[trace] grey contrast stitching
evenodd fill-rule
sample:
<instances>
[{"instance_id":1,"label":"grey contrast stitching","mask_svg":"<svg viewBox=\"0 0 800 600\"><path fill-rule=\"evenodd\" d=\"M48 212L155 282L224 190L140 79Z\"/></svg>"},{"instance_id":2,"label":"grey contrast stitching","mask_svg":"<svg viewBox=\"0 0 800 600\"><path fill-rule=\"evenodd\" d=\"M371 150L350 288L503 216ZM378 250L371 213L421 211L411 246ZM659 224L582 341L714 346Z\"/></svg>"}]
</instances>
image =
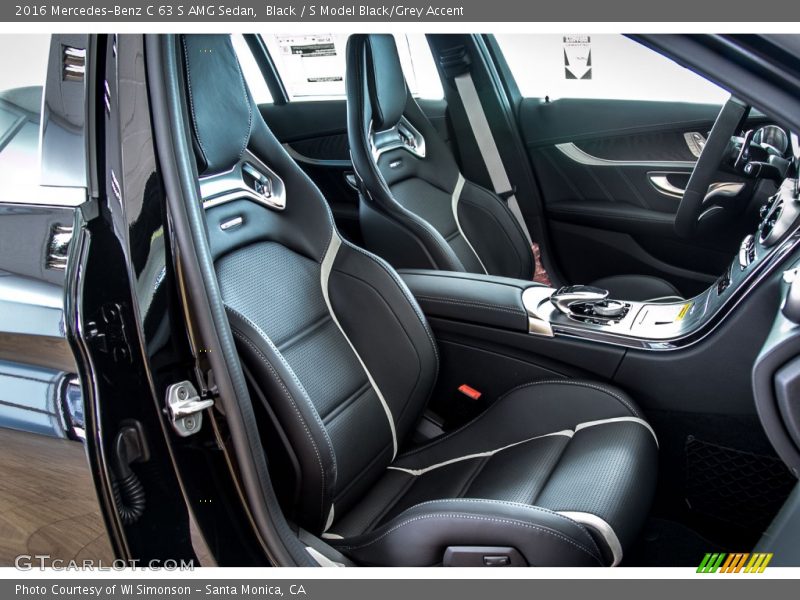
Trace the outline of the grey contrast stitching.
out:
<instances>
[{"instance_id":1,"label":"grey contrast stitching","mask_svg":"<svg viewBox=\"0 0 800 600\"><path fill-rule=\"evenodd\" d=\"M580 550L592 558L600 564L603 564L599 557L593 553L590 549L551 529L530 523L513 519L505 519L479 516L461 513L433 513L428 515L423 515L409 519L393 527L375 539L356 546L339 546L339 548L346 550L356 550L368 547L382 540L395 531L412 523L425 520L439 518L449 518L489 522L522 527L539 531L552 536L565 542Z\"/></svg>"},{"instance_id":2,"label":"grey contrast stitching","mask_svg":"<svg viewBox=\"0 0 800 600\"><path fill-rule=\"evenodd\" d=\"M562 379L563 380L545 380L527 383L516 387L504 394L504 397L509 395L519 390L536 385L549 384L575 385L600 391L616 399L628 409L633 416L643 419L642 415L637 411L631 403L607 388L602 387L598 385L583 381L579 381Z\"/></svg>"},{"instance_id":3,"label":"grey contrast stitching","mask_svg":"<svg viewBox=\"0 0 800 600\"><path fill-rule=\"evenodd\" d=\"M527 261L532 261L533 257L532 253L528 256L520 254L519 249L519 245L515 244L508 231L502 224L495 214L485 206L468 198L465 198L461 200L474 207L483 211L491 217L502 231L512 247L519 260L520 269L524 266ZM466 180L465 180L480 191L488 194L491 199L499 204L501 212L504 209L506 216L514 225L519 235L522 236L522 246L528 248L527 238L516 218L505 201L495 194L493 194L484 188Z\"/></svg>"},{"instance_id":4,"label":"grey contrast stitching","mask_svg":"<svg viewBox=\"0 0 800 600\"><path fill-rule=\"evenodd\" d=\"M403 482L401 487L390 500L388 504L381 509L375 514L372 517L364 531L370 531L374 529L387 514L396 506L414 484L414 478L412 477Z\"/></svg>"},{"instance_id":5,"label":"grey contrast stitching","mask_svg":"<svg viewBox=\"0 0 800 600\"><path fill-rule=\"evenodd\" d=\"M245 103L248 105L248 126L243 138L242 146L239 153L240 157L244 153L251 134L253 117L252 104L248 96L247 86L238 59L235 62L239 76ZM235 57L235 50L234 55Z\"/></svg>"},{"instance_id":6,"label":"grey contrast stitching","mask_svg":"<svg viewBox=\"0 0 800 600\"><path fill-rule=\"evenodd\" d=\"M436 236L442 236L427 222L419 218L396 201L383 176L376 162L373 160L368 162L375 177L383 189L384 193L389 200L389 204L394 205L394 210L404 216L413 224L426 234L443 253L445 258L449 260L448 251L451 252L458 262L461 262L459 258L448 244L442 242ZM359 98L359 105L366 106L367 99L363 96L363 90L361 85L357 86ZM367 133L359 128L358 131L364 138L363 142L364 146L368 146ZM362 76L362 68L358 60L358 79L361 80ZM367 46L371 43L367 40ZM380 113L380 105L378 109Z\"/></svg>"},{"instance_id":7,"label":"grey contrast stitching","mask_svg":"<svg viewBox=\"0 0 800 600\"><path fill-rule=\"evenodd\" d=\"M455 498L453 499L443 499L426 501L413 506L408 510L412 510L422 506L445 502L465 502L481 504L496 504L519 508L528 509L544 513L569 522L574 525L584 530L585 527L572 519L547 508L529 504L519 503L509 501L475 498Z\"/></svg>"},{"instance_id":8,"label":"grey contrast stitching","mask_svg":"<svg viewBox=\"0 0 800 600\"><path fill-rule=\"evenodd\" d=\"M371 259L376 263L383 268L386 273L390 276L403 294L417 316L431 344L435 356L438 372L439 356L438 349L434 339L430 331L426 320L415 298L410 292L405 284L387 263L379 257L359 247L352 244L346 240L342 240L347 246Z\"/></svg>"},{"instance_id":9,"label":"grey contrast stitching","mask_svg":"<svg viewBox=\"0 0 800 600\"><path fill-rule=\"evenodd\" d=\"M583 531L591 542L599 555L601 554L598 546L584 525L566 516L547 508L537 506L528 504L497 500L472 498L459 498L457 499L445 499L426 501L415 505L407 510L411 510L422 506L445 502L464 502L480 504L496 504L519 508L527 509L540 512L568 522Z\"/></svg>"},{"instance_id":10,"label":"grey contrast stitching","mask_svg":"<svg viewBox=\"0 0 800 600\"><path fill-rule=\"evenodd\" d=\"M320 517L323 518L325 513L324 509L325 501L325 490L328 486L323 463L319 451L308 426L292 396L270 362L260 350L255 345L255 344L244 335L236 330L232 329L232 333L250 347L261 359L271 372L273 377L278 382L286 397L290 402L310 441L314 450L320 469L322 485L320 492ZM331 490L328 490L329 495Z\"/></svg>"},{"instance_id":11,"label":"grey contrast stitching","mask_svg":"<svg viewBox=\"0 0 800 600\"><path fill-rule=\"evenodd\" d=\"M429 238L443 253L448 260L451 260L447 253L451 253L463 269L464 267L463 262L453 248L445 241L441 233L427 221L409 210L394 199L394 195L389 188L378 169L377 173L384 188L384 193L389 197L391 202L396 206L395 211L400 213L400 215L406 218L409 222L418 227L420 231L424 232Z\"/></svg>"},{"instance_id":12,"label":"grey contrast stitching","mask_svg":"<svg viewBox=\"0 0 800 600\"><path fill-rule=\"evenodd\" d=\"M613 397L629 409L631 413L638 418L642 418L630 403L619 396L608 390L587 382L564 379L558 380L552 379L532 382L520 385L510 390L504 394L494 403L494 407L513 393L521 389L538 385L560 384L569 385L575 385L595 389L605 393ZM473 426L491 412L491 408L483 412L477 418L452 432L438 438L429 444L398 456L396 462L404 458L412 456L424 451L445 441Z\"/></svg>"},{"instance_id":13,"label":"grey contrast stitching","mask_svg":"<svg viewBox=\"0 0 800 600\"><path fill-rule=\"evenodd\" d=\"M437 230L428 222L406 208L396 200L376 162L371 160L371 165L374 166L373 173L381 186L384 194L387 198L392 207L386 207L403 217L409 222L414 225L427 235L430 240L443 252L445 258L451 262L452 260L447 253L452 253L457 262L463 267L463 263L452 247L445 241L441 233ZM440 190L439 186L433 186Z\"/></svg>"},{"instance_id":14,"label":"grey contrast stitching","mask_svg":"<svg viewBox=\"0 0 800 600\"><path fill-rule=\"evenodd\" d=\"M199 129L197 125L197 120L194 103L193 92L191 71L188 46L186 40L186 36L181 36L182 44L184 48L185 64L187 76L187 86L190 109L192 116L192 126L204 160L207 164L208 160L199 132Z\"/></svg>"},{"instance_id":15,"label":"grey contrast stitching","mask_svg":"<svg viewBox=\"0 0 800 600\"><path fill-rule=\"evenodd\" d=\"M233 313L243 320L259 334L270 347L281 362L286 368L290 374L295 384L302 390L304 394L303 398L309 406L315 421L322 431L324 437L328 446L332 462L334 466L334 470L337 471L336 457L333 446L326 429L316 409L305 391L305 388L299 380L291 367L272 341L260 327L247 317L232 307L226 305L225 308Z\"/></svg>"},{"instance_id":16,"label":"grey contrast stitching","mask_svg":"<svg viewBox=\"0 0 800 600\"><path fill-rule=\"evenodd\" d=\"M510 313L521 316L525 316L526 313L512 307L508 307L476 301L456 299L447 297L435 297L424 295L418 295L417 298L426 300L432 302L446 303L460 305L468 306L490 310L495 310Z\"/></svg>"}]
</instances>

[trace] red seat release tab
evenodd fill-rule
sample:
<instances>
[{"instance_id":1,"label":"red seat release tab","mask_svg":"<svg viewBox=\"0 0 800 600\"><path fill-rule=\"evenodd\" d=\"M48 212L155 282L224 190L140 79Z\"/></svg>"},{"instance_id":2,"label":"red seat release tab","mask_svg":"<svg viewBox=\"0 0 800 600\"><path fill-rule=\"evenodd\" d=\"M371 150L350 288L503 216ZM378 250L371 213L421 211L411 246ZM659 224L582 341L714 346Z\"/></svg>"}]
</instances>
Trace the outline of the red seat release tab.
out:
<instances>
[{"instance_id":1,"label":"red seat release tab","mask_svg":"<svg viewBox=\"0 0 800 600\"><path fill-rule=\"evenodd\" d=\"M458 391L473 400L477 400L481 397L482 393L479 391L466 384L462 384L462 385L458 387Z\"/></svg>"}]
</instances>

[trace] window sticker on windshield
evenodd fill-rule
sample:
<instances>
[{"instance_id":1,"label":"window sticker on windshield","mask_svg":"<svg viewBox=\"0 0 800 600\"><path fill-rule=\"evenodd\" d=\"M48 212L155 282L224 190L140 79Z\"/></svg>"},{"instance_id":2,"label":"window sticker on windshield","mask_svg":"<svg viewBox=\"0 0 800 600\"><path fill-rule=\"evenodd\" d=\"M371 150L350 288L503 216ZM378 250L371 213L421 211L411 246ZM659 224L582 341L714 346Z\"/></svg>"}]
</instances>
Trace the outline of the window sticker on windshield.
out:
<instances>
[{"instance_id":1,"label":"window sticker on windshield","mask_svg":"<svg viewBox=\"0 0 800 600\"><path fill-rule=\"evenodd\" d=\"M278 50L278 59L282 64L281 72L290 78L290 84L294 97L338 95L342 92L344 66L344 48L339 47L341 43L336 36L329 34L317 35L277 35Z\"/></svg>"},{"instance_id":2,"label":"window sticker on windshield","mask_svg":"<svg viewBox=\"0 0 800 600\"><path fill-rule=\"evenodd\" d=\"M591 80L592 76L591 37L583 35L568 35L563 37L563 43L565 74L565 79Z\"/></svg>"}]
</instances>

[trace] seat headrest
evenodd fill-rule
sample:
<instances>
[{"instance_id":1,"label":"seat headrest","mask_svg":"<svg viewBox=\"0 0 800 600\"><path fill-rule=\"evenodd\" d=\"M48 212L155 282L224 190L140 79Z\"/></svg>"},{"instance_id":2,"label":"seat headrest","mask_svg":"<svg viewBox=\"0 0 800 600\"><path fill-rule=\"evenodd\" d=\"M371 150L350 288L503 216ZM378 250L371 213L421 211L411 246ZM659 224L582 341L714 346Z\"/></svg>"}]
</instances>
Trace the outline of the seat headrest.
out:
<instances>
[{"instance_id":1,"label":"seat headrest","mask_svg":"<svg viewBox=\"0 0 800 600\"><path fill-rule=\"evenodd\" d=\"M200 175L225 172L238 162L247 146L251 133L253 121L253 104L229 35L205 35L182 35L187 93L191 115L194 144Z\"/></svg>"},{"instance_id":2,"label":"seat headrest","mask_svg":"<svg viewBox=\"0 0 800 600\"><path fill-rule=\"evenodd\" d=\"M381 131L394 127L399 121L403 114L406 105L408 93L404 76L394 37L389 34L372 34L357 37L363 37L366 55L366 69L367 87L372 107L374 130Z\"/></svg>"}]
</instances>

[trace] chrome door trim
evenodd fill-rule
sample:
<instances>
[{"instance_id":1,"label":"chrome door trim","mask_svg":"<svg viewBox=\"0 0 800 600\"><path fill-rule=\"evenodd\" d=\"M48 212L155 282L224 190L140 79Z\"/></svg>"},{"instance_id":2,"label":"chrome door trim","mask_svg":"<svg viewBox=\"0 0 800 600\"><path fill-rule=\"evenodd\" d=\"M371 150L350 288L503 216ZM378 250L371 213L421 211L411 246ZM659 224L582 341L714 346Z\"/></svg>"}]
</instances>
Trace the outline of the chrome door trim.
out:
<instances>
[{"instance_id":1,"label":"chrome door trim","mask_svg":"<svg viewBox=\"0 0 800 600\"><path fill-rule=\"evenodd\" d=\"M581 149L572 142L555 144L555 146L558 150L573 161L587 166L608 167L639 167L659 169L682 168L689 169L693 169L695 165L695 161L627 161L606 159L594 156Z\"/></svg>"},{"instance_id":2,"label":"chrome door trim","mask_svg":"<svg viewBox=\"0 0 800 600\"><path fill-rule=\"evenodd\" d=\"M647 176L650 183L655 189L657 191L663 195L679 199L683 196L685 190L676 186L669 181L669 175L673 173L663 172L648 172Z\"/></svg>"},{"instance_id":3,"label":"chrome door trim","mask_svg":"<svg viewBox=\"0 0 800 600\"><path fill-rule=\"evenodd\" d=\"M352 163L350 160L340 159L320 159L307 156L299 152L288 143L284 143L283 146L292 159L293 159L297 162L314 166L332 168L352 168Z\"/></svg>"},{"instance_id":4,"label":"chrome door trim","mask_svg":"<svg viewBox=\"0 0 800 600\"><path fill-rule=\"evenodd\" d=\"M671 183L668 179L669 175L686 175L689 173L676 171L653 171L647 173L648 180L655 190L666 196L678 199L682 198L685 190ZM709 185L704 203L712 193L722 192L728 196L735 196L740 193L745 186L743 182L716 182Z\"/></svg>"}]
</instances>

